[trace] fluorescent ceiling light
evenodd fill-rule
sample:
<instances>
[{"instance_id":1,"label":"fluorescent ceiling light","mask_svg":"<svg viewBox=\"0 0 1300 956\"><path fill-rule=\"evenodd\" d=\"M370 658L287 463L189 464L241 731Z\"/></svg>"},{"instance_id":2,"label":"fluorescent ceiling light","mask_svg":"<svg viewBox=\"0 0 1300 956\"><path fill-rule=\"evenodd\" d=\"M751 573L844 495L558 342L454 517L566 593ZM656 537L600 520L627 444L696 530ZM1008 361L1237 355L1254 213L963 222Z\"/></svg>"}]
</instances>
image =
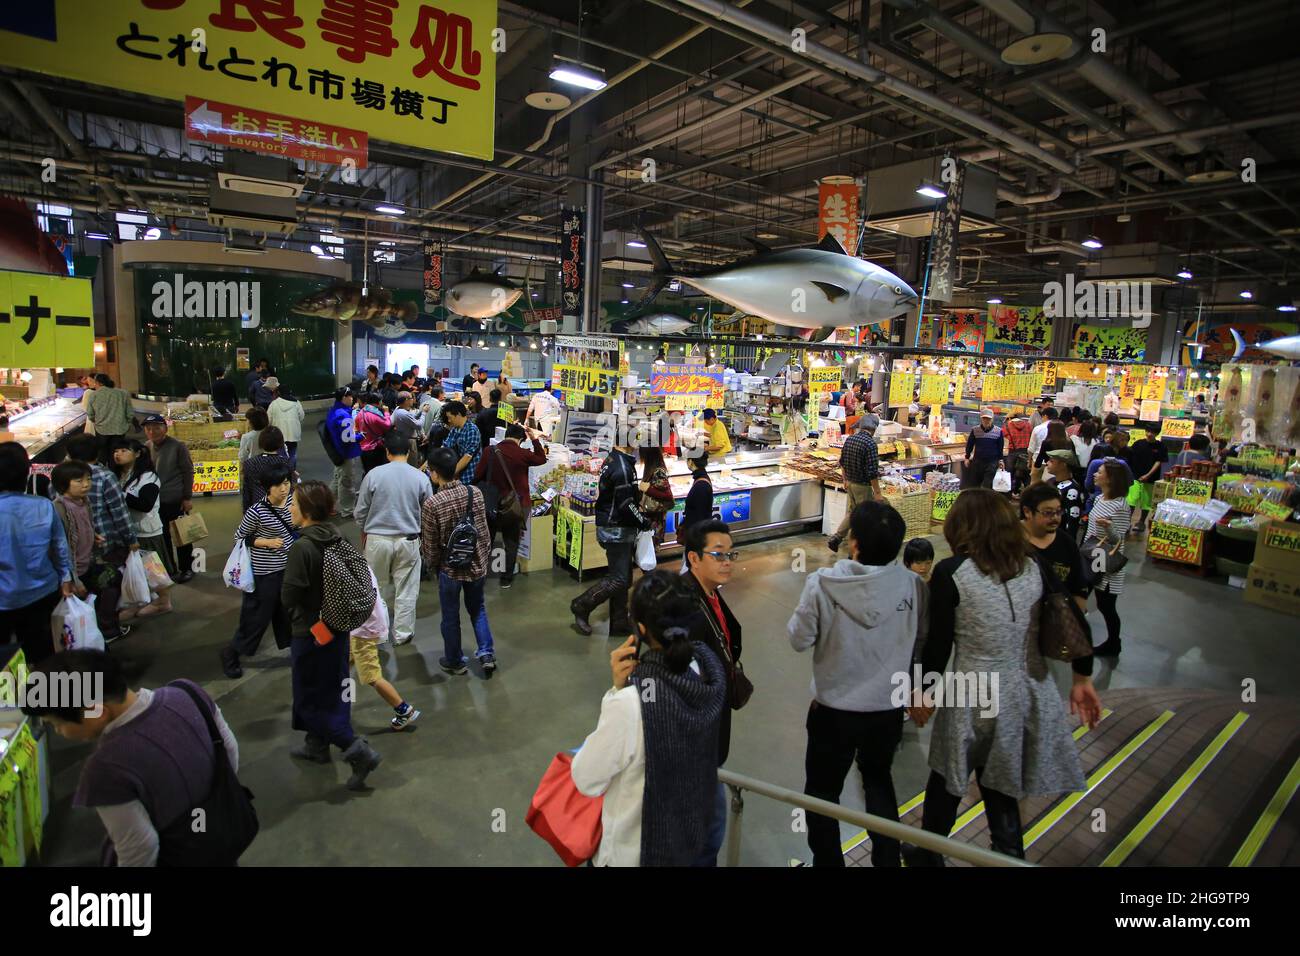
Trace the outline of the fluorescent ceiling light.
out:
<instances>
[{"instance_id":1,"label":"fluorescent ceiling light","mask_svg":"<svg viewBox=\"0 0 1300 956\"><path fill-rule=\"evenodd\" d=\"M389 205L381 205L375 207L375 211L382 214L391 215L405 215L405 210Z\"/></svg>"},{"instance_id":2,"label":"fluorescent ceiling light","mask_svg":"<svg viewBox=\"0 0 1300 956\"><path fill-rule=\"evenodd\" d=\"M161 238L161 229L157 227L150 227L143 235L144 240L157 240Z\"/></svg>"},{"instance_id":3,"label":"fluorescent ceiling light","mask_svg":"<svg viewBox=\"0 0 1300 956\"><path fill-rule=\"evenodd\" d=\"M103 232L95 231L88 231L83 234L84 239L109 241L111 237Z\"/></svg>"},{"instance_id":4,"label":"fluorescent ceiling light","mask_svg":"<svg viewBox=\"0 0 1300 956\"><path fill-rule=\"evenodd\" d=\"M1103 243L1099 239L1094 236L1090 236L1081 243L1085 248L1094 249L1099 249L1103 247Z\"/></svg>"},{"instance_id":5,"label":"fluorescent ceiling light","mask_svg":"<svg viewBox=\"0 0 1300 956\"><path fill-rule=\"evenodd\" d=\"M1177 277L1181 279L1188 280L1192 279L1195 276L1187 269L1185 268L1177 273Z\"/></svg>"},{"instance_id":6,"label":"fluorescent ceiling light","mask_svg":"<svg viewBox=\"0 0 1300 956\"><path fill-rule=\"evenodd\" d=\"M627 288L629 289L634 287L635 286L631 283L626 283L626 282L621 284L622 288Z\"/></svg>"},{"instance_id":7,"label":"fluorescent ceiling light","mask_svg":"<svg viewBox=\"0 0 1300 956\"><path fill-rule=\"evenodd\" d=\"M623 299L622 301L621 299L621 304L629 304L629 300L627 299Z\"/></svg>"},{"instance_id":8,"label":"fluorescent ceiling light","mask_svg":"<svg viewBox=\"0 0 1300 956\"><path fill-rule=\"evenodd\" d=\"M916 193L929 198L938 199L946 198L947 194L946 192L931 184L927 183L923 183L916 189Z\"/></svg>"},{"instance_id":9,"label":"fluorescent ceiling light","mask_svg":"<svg viewBox=\"0 0 1300 956\"><path fill-rule=\"evenodd\" d=\"M778 234L767 232L762 233L758 233L756 237L763 240L774 240L779 238Z\"/></svg>"},{"instance_id":10,"label":"fluorescent ceiling light","mask_svg":"<svg viewBox=\"0 0 1300 956\"><path fill-rule=\"evenodd\" d=\"M987 299L987 304L1002 304L1003 300L997 297Z\"/></svg>"},{"instance_id":11,"label":"fluorescent ceiling light","mask_svg":"<svg viewBox=\"0 0 1300 956\"><path fill-rule=\"evenodd\" d=\"M325 254L322 246L316 244L310 245L310 252L318 256L324 256Z\"/></svg>"},{"instance_id":12,"label":"fluorescent ceiling light","mask_svg":"<svg viewBox=\"0 0 1300 956\"><path fill-rule=\"evenodd\" d=\"M1243 290L1239 293L1239 297L1245 299L1249 299L1253 298L1253 293L1249 290Z\"/></svg>"},{"instance_id":13,"label":"fluorescent ceiling light","mask_svg":"<svg viewBox=\"0 0 1300 956\"><path fill-rule=\"evenodd\" d=\"M1277 311L1282 312L1296 312L1297 310L1296 305L1285 304L1287 305L1281 305L1277 307Z\"/></svg>"},{"instance_id":14,"label":"fluorescent ceiling light","mask_svg":"<svg viewBox=\"0 0 1300 956\"><path fill-rule=\"evenodd\" d=\"M568 62L557 61L549 75L551 79L557 82L593 91L605 88L607 84L602 72L590 67Z\"/></svg>"},{"instance_id":15,"label":"fluorescent ceiling light","mask_svg":"<svg viewBox=\"0 0 1300 956\"><path fill-rule=\"evenodd\" d=\"M631 240L626 243L627 246L633 248L646 248L646 244L640 241L636 240Z\"/></svg>"}]
</instances>

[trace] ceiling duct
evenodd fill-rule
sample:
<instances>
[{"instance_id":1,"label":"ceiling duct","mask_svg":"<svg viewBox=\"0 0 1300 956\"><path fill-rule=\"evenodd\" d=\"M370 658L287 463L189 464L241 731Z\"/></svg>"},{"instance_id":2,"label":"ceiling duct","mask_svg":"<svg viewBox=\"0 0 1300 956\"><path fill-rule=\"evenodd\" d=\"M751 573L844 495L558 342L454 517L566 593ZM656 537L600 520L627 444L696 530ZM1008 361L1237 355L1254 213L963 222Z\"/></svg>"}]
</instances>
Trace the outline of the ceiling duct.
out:
<instances>
[{"instance_id":1,"label":"ceiling duct","mask_svg":"<svg viewBox=\"0 0 1300 956\"><path fill-rule=\"evenodd\" d=\"M273 196L228 190L214 183L210 187L207 217L208 223L223 229L239 229L248 231L287 236L292 235L298 227L297 202L295 196Z\"/></svg>"}]
</instances>

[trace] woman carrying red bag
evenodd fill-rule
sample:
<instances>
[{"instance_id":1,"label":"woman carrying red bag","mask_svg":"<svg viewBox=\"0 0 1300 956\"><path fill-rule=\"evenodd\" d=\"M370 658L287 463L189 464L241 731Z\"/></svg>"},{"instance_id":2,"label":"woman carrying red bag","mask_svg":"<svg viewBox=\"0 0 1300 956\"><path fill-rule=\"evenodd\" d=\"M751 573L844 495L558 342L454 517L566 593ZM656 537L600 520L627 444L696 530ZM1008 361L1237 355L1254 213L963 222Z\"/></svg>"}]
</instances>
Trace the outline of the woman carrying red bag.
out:
<instances>
[{"instance_id":1,"label":"woman carrying red bag","mask_svg":"<svg viewBox=\"0 0 1300 956\"><path fill-rule=\"evenodd\" d=\"M610 655L614 687L604 695L599 723L572 762L572 778L578 792L590 797L604 796L601 818L603 836L593 861L596 866L688 866L700 856L707 841L717 793L717 742L726 684L722 665L704 644L689 642L689 626L696 605L677 574L656 570L641 579L632 592L631 607L635 634Z\"/></svg>"}]
</instances>

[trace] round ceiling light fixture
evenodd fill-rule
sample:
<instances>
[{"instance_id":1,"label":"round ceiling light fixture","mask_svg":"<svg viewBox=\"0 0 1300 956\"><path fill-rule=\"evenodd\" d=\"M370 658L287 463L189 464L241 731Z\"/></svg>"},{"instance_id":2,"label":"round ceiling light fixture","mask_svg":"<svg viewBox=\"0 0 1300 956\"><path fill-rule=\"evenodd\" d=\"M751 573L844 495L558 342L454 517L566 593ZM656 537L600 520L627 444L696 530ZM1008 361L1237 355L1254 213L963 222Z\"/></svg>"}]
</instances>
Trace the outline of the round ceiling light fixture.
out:
<instances>
[{"instance_id":1,"label":"round ceiling light fixture","mask_svg":"<svg viewBox=\"0 0 1300 956\"><path fill-rule=\"evenodd\" d=\"M625 180L637 180L641 178L644 170L640 167L635 167L616 170L614 174L617 178Z\"/></svg>"},{"instance_id":2,"label":"round ceiling light fixture","mask_svg":"<svg viewBox=\"0 0 1300 956\"><path fill-rule=\"evenodd\" d=\"M1006 233L1002 231L992 231L980 234L979 238L986 239L998 239L1006 237Z\"/></svg>"},{"instance_id":3,"label":"round ceiling light fixture","mask_svg":"<svg viewBox=\"0 0 1300 956\"><path fill-rule=\"evenodd\" d=\"M526 95L525 101L528 105L541 110L550 111L557 111L565 109L571 105L571 101L569 97L561 93L550 91L535 91Z\"/></svg>"},{"instance_id":4,"label":"round ceiling light fixture","mask_svg":"<svg viewBox=\"0 0 1300 956\"><path fill-rule=\"evenodd\" d=\"M520 221L528 223L534 223L542 221L543 217L533 214L521 214L517 217Z\"/></svg>"},{"instance_id":5,"label":"round ceiling light fixture","mask_svg":"<svg viewBox=\"0 0 1300 956\"><path fill-rule=\"evenodd\" d=\"M1075 41L1067 34L1055 32L1040 32L1018 39L1001 50L1001 58L1005 63L1015 66L1031 66L1065 58L1073 46Z\"/></svg>"}]
</instances>

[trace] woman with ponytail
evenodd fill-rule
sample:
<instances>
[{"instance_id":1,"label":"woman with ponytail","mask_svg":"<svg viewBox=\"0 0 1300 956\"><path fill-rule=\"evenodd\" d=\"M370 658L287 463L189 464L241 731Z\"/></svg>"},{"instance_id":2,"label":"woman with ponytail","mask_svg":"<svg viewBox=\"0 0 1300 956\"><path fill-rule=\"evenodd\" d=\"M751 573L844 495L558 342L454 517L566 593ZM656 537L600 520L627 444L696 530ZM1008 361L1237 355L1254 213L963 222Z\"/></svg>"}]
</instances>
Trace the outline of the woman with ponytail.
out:
<instances>
[{"instance_id":1,"label":"woman with ponytail","mask_svg":"<svg viewBox=\"0 0 1300 956\"><path fill-rule=\"evenodd\" d=\"M635 633L610 655L613 685L603 699L599 723L572 762L573 783L584 795L604 797L602 814L603 838L594 860L596 866L689 866L699 858L708 840L716 796L719 722L725 705L726 678L721 662L704 644L688 640L696 603L678 574L655 570L637 582L630 601Z\"/></svg>"}]
</instances>

